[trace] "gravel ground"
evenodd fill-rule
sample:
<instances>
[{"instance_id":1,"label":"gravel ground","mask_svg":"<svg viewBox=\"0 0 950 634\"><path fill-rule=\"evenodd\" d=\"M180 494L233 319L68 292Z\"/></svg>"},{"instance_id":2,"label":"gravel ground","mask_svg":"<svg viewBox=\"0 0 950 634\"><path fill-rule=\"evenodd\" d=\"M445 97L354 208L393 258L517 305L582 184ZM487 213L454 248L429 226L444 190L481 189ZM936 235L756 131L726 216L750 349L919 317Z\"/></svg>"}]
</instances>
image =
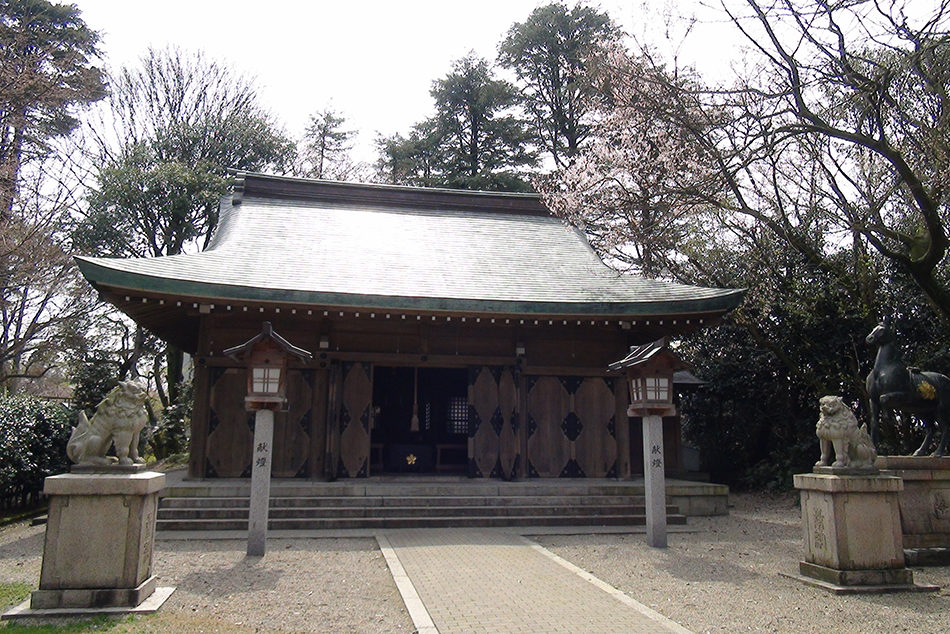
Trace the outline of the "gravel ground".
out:
<instances>
[{"instance_id":1,"label":"gravel ground","mask_svg":"<svg viewBox=\"0 0 950 634\"><path fill-rule=\"evenodd\" d=\"M689 519L695 533L671 533L668 550L647 548L642 535L537 536L537 542L695 632L816 632L821 631L945 633L950 630L950 567L914 569L916 581L942 586L939 593L839 597L780 576L779 572L795 572L801 553L800 514L793 497L774 499L750 495L737 495L729 517ZM264 559L245 558L245 541L158 541L153 559L160 584L178 588L159 613L108 629L113 632L413 632L413 627L374 539L363 538L270 540ZM20 523L0 529L0 584L20 582L36 586L40 574L43 528Z\"/></svg>"},{"instance_id":2,"label":"gravel ground","mask_svg":"<svg viewBox=\"0 0 950 634\"><path fill-rule=\"evenodd\" d=\"M698 532L670 534L668 550L648 548L642 535L547 536L535 538L540 544L691 630L698 632L757 632L812 633L819 631L950 633L950 567L914 568L915 582L941 586L939 593L905 593L881 595L837 596L781 576L780 572L795 573L802 551L800 512L795 495L777 499L751 495L733 495L729 517L689 518L689 526Z\"/></svg>"},{"instance_id":3,"label":"gravel ground","mask_svg":"<svg viewBox=\"0 0 950 634\"><path fill-rule=\"evenodd\" d=\"M412 632L414 628L374 538L310 539L289 540L270 538L265 558L246 558L246 540L205 541L157 541L153 569L160 585L171 585L177 588L158 614L136 618L132 625L121 625L110 631L163 632ZM40 576L43 528L17 524L0 530L0 583L27 583L36 588Z\"/></svg>"}]
</instances>

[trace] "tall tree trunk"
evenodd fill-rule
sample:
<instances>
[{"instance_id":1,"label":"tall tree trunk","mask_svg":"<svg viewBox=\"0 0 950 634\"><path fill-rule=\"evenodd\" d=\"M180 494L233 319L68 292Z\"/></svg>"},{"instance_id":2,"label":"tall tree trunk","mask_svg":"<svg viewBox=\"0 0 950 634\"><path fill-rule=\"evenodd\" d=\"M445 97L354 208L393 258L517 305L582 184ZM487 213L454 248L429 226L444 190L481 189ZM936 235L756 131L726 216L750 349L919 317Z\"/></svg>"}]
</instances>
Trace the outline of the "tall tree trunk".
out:
<instances>
[{"instance_id":1,"label":"tall tree trunk","mask_svg":"<svg viewBox=\"0 0 950 634\"><path fill-rule=\"evenodd\" d=\"M173 405L178 403L180 398L180 385L182 381L183 360L184 352L179 348L169 344L166 348L166 376L168 395L168 404Z\"/></svg>"},{"instance_id":2,"label":"tall tree trunk","mask_svg":"<svg viewBox=\"0 0 950 634\"><path fill-rule=\"evenodd\" d=\"M22 158L23 127L22 116L14 117L14 129L11 142L0 166L0 223L12 219L13 206L16 195L16 185Z\"/></svg>"}]
</instances>

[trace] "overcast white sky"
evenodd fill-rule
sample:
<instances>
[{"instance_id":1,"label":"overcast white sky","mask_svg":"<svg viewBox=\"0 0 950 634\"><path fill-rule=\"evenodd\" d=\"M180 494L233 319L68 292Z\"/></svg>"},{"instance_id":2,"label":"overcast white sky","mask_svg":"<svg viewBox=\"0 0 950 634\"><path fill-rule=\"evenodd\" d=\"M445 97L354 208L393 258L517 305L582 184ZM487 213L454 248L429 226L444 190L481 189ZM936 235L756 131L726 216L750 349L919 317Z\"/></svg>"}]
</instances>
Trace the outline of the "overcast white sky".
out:
<instances>
[{"instance_id":1,"label":"overcast white sky","mask_svg":"<svg viewBox=\"0 0 950 634\"><path fill-rule=\"evenodd\" d=\"M494 60L497 44L514 22L523 22L535 7L548 3L542 0L438 0L310 0L166 0L148 3L128 0L75 0L87 25L100 32L107 64L113 67L134 64L147 48L174 45L193 50L201 49L256 79L264 105L272 111L288 133L297 136L305 129L309 114L330 103L348 118L348 127L359 131L359 157L372 159L372 141L376 134L406 133L412 124L431 114L430 84L450 71L451 63L471 50ZM663 24L658 17L664 6L677 6L676 11L689 15L702 11L699 0L605 0L594 5L607 12L630 33L662 40ZM702 24L688 40L686 60L710 68L729 56L739 36L718 26Z\"/></svg>"}]
</instances>

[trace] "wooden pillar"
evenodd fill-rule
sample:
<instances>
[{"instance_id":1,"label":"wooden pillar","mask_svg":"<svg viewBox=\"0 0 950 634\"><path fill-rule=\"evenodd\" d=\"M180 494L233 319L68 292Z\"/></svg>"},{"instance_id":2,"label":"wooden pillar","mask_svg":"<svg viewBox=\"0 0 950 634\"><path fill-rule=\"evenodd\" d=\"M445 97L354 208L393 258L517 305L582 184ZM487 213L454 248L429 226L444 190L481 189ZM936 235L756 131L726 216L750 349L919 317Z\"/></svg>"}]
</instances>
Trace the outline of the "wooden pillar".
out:
<instances>
[{"instance_id":1,"label":"wooden pillar","mask_svg":"<svg viewBox=\"0 0 950 634\"><path fill-rule=\"evenodd\" d=\"M206 316L201 316L199 326L199 342L197 354L193 361L194 375L194 383L193 388L194 402L191 420L191 436L189 452L188 474L190 478L202 478L206 477L207 451L207 439L209 434L210 412L210 395L211 391L210 376L210 369L207 364L207 343L210 325L210 319Z\"/></svg>"},{"instance_id":2,"label":"wooden pillar","mask_svg":"<svg viewBox=\"0 0 950 634\"><path fill-rule=\"evenodd\" d=\"M329 374L326 422L326 457L324 467L325 476L328 481L334 481L337 477L337 468L340 457L340 431L339 427L340 405L340 400L342 388L342 365L335 361L331 363Z\"/></svg>"},{"instance_id":3,"label":"wooden pillar","mask_svg":"<svg viewBox=\"0 0 950 634\"><path fill-rule=\"evenodd\" d=\"M315 370L312 395L310 447L309 452L309 473L307 474L310 479L316 479L325 477L326 471L327 434L328 416L329 379L329 371L323 368Z\"/></svg>"},{"instance_id":4,"label":"wooden pillar","mask_svg":"<svg viewBox=\"0 0 950 634\"><path fill-rule=\"evenodd\" d=\"M624 377L614 378L615 412L615 432L617 448L617 466L616 473L618 479L628 479L632 478L631 465L630 421L627 412L628 402L627 383Z\"/></svg>"}]
</instances>

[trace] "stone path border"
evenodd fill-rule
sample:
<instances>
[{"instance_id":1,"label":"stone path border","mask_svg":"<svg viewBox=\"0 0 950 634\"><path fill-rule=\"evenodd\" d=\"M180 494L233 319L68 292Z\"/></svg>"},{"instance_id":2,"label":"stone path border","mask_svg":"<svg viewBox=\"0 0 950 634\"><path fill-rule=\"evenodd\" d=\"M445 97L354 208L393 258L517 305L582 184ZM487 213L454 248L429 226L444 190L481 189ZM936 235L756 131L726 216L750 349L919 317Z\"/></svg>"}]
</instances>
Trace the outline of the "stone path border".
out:
<instances>
[{"instance_id":1,"label":"stone path border","mask_svg":"<svg viewBox=\"0 0 950 634\"><path fill-rule=\"evenodd\" d=\"M416 634L438 634L438 630L435 626L423 602L419 597L411 580L406 573L387 537L381 534L377 534L376 539L411 619L416 629Z\"/></svg>"},{"instance_id":2,"label":"stone path border","mask_svg":"<svg viewBox=\"0 0 950 634\"><path fill-rule=\"evenodd\" d=\"M377 540L417 630L425 634L460 632L552 632L557 631L690 633L687 629L636 601L615 588L510 529L404 529L378 532Z\"/></svg>"}]
</instances>

